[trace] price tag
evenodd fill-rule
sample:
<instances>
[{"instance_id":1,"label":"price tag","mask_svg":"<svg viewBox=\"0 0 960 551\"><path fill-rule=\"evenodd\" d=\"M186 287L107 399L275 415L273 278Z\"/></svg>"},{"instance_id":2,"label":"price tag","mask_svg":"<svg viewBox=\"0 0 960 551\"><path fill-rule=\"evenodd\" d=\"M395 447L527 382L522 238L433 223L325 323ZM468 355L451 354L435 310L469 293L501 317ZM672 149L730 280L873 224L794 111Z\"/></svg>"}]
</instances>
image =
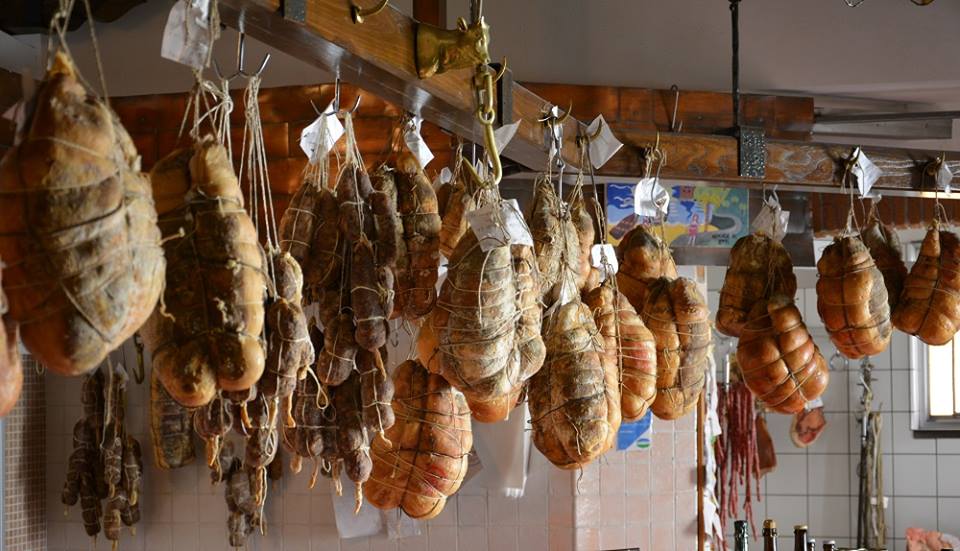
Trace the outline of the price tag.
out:
<instances>
[{"instance_id":1,"label":"price tag","mask_svg":"<svg viewBox=\"0 0 960 551\"><path fill-rule=\"evenodd\" d=\"M599 269L601 281L613 276L618 272L618 262L613 245L609 244L594 244L591 248L591 265Z\"/></svg>"},{"instance_id":2,"label":"price tag","mask_svg":"<svg viewBox=\"0 0 960 551\"><path fill-rule=\"evenodd\" d=\"M438 190L441 187L449 183L452 179L453 174L449 167L443 167L440 172L435 178L433 182L433 186L434 190Z\"/></svg>"},{"instance_id":3,"label":"price tag","mask_svg":"<svg viewBox=\"0 0 960 551\"><path fill-rule=\"evenodd\" d=\"M953 178L953 174L945 162L941 164L941 166L937 173L936 178L938 186L943 188L945 192L950 193L951 191L951 183Z\"/></svg>"},{"instance_id":4,"label":"price tag","mask_svg":"<svg viewBox=\"0 0 960 551\"><path fill-rule=\"evenodd\" d=\"M670 198L669 194L665 188L660 185L657 178L652 177L643 179L635 186L634 193L634 212L640 216L653 217L666 216L668 211Z\"/></svg>"},{"instance_id":5,"label":"price tag","mask_svg":"<svg viewBox=\"0 0 960 551\"><path fill-rule=\"evenodd\" d=\"M765 200L760 212L752 222L751 226L757 233L761 233L769 236L777 242L781 242L786 235L789 218L789 211L783 211L777 199L771 196Z\"/></svg>"},{"instance_id":6,"label":"price tag","mask_svg":"<svg viewBox=\"0 0 960 551\"><path fill-rule=\"evenodd\" d=\"M423 118L415 116L408 121L406 129L404 133L404 140L407 147L417 160L421 168L425 168L430 161L435 157L420 134Z\"/></svg>"},{"instance_id":7,"label":"price tag","mask_svg":"<svg viewBox=\"0 0 960 551\"><path fill-rule=\"evenodd\" d=\"M494 130L494 137L498 152L501 153L507 145L514 137L519 127L521 121L516 121L516 122L502 126Z\"/></svg>"},{"instance_id":8,"label":"price tag","mask_svg":"<svg viewBox=\"0 0 960 551\"><path fill-rule=\"evenodd\" d=\"M209 14L210 0L178 0L170 10L163 34L161 49L161 57L197 69L203 69L207 61L211 45L211 36L207 22Z\"/></svg>"},{"instance_id":9,"label":"price tag","mask_svg":"<svg viewBox=\"0 0 960 551\"><path fill-rule=\"evenodd\" d=\"M533 246L532 236L523 218L516 199L512 199L490 204L470 212L466 214L467 221L477 237L482 250L486 252L498 247L513 244Z\"/></svg>"},{"instance_id":10,"label":"price tag","mask_svg":"<svg viewBox=\"0 0 960 551\"><path fill-rule=\"evenodd\" d=\"M344 128L336 115L334 114L332 101L315 121L303 129L300 136L299 145L312 164L327 155L344 133Z\"/></svg>"},{"instance_id":11,"label":"price tag","mask_svg":"<svg viewBox=\"0 0 960 551\"><path fill-rule=\"evenodd\" d=\"M882 174L881 170L863 153L862 149L858 147L854 153L856 160L851 171L851 175L856 183L859 192L862 197L868 197L873 186Z\"/></svg>"},{"instance_id":12,"label":"price tag","mask_svg":"<svg viewBox=\"0 0 960 551\"><path fill-rule=\"evenodd\" d=\"M602 129L598 137L592 140L589 145L590 151L591 161L595 168L599 169L617 153L623 145L616 137L608 124L604 120L602 114L595 118L587 128L587 134L592 136L598 127L602 125Z\"/></svg>"}]
</instances>

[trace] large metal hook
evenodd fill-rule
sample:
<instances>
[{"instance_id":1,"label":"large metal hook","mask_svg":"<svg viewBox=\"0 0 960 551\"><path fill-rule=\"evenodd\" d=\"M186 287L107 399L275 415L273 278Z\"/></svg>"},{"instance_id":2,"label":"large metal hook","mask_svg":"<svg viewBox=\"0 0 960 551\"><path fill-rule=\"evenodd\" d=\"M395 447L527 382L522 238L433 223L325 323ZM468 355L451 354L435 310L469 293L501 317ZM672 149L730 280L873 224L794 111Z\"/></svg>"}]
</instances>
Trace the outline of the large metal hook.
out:
<instances>
[{"instance_id":1,"label":"large metal hook","mask_svg":"<svg viewBox=\"0 0 960 551\"><path fill-rule=\"evenodd\" d=\"M364 22L364 18L376 15L386 8L389 4L389 0L380 0L380 2L371 8L363 8L351 0L350 3L350 11L352 20L354 24L359 24Z\"/></svg>"},{"instance_id":2,"label":"large metal hook","mask_svg":"<svg viewBox=\"0 0 960 551\"><path fill-rule=\"evenodd\" d=\"M584 133L589 126L585 126L581 128L581 133L577 136L576 141L579 148L589 147L590 143L596 140L602 133L604 126L604 121L601 119L596 130L591 134Z\"/></svg>"},{"instance_id":3,"label":"large metal hook","mask_svg":"<svg viewBox=\"0 0 960 551\"><path fill-rule=\"evenodd\" d=\"M335 81L335 86L334 95L331 112L323 113L318 109L315 104L311 101L315 111L318 115L325 116L335 116L342 117L348 114L353 114L358 110L362 96L358 93L355 101L352 107L348 110L341 110L341 82L338 69Z\"/></svg>"},{"instance_id":4,"label":"large metal hook","mask_svg":"<svg viewBox=\"0 0 960 551\"><path fill-rule=\"evenodd\" d=\"M243 19L240 19L238 32L237 55L237 68L235 72L228 76L224 75L216 59L213 60L215 72L221 80L231 81L241 76L248 78L260 77L270 59L271 53L266 53L257 71L253 73L247 73L244 68L245 60L245 33L243 29Z\"/></svg>"},{"instance_id":5,"label":"large metal hook","mask_svg":"<svg viewBox=\"0 0 960 551\"><path fill-rule=\"evenodd\" d=\"M670 133L676 133L682 131L682 122L677 126L677 116L680 97L680 91L678 85L674 84L670 87L670 91L674 93L674 101L672 109L672 113L670 123Z\"/></svg>"}]
</instances>

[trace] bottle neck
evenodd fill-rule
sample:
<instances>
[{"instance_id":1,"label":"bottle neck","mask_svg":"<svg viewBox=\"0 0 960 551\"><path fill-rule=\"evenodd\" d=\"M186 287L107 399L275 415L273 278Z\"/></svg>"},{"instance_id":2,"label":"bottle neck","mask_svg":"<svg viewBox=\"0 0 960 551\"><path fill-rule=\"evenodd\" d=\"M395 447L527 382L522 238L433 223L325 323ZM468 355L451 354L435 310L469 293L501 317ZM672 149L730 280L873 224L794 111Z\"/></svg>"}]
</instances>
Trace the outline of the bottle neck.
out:
<instances>
[{"instance_id":1,"label":"bottle neck","mask_svg":"<svg viewBox=\"0 0 960 551\"><path fill-rule=\"evenodd\" d=\"M776 529L764 529L763 533L764 547L764 551L778 551L778 537Z\"/></svg>"},{"instance_id":2,"label":"bottle neck","mask_svg":"<svg viewBox=\"0 0 960 551\"><path fill-rule=\"evenodd\" d=\"M794 543L794 551L808 551L808 537L807 530L795 530Z\"/></svg>"}]
</instances>

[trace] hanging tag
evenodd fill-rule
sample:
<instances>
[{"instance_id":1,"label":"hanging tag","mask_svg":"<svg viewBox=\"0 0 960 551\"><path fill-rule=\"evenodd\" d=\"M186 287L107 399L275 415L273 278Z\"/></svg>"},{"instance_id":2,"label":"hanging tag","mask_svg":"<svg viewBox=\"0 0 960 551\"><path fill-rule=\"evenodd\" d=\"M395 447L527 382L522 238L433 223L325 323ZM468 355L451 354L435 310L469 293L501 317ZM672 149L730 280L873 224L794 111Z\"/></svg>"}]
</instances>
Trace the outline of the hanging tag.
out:
<instances>
[{"instance_id":1,"label":"hanging tag","mask_svg":"<svg viewBox=\"0 0 960 551\"><path fill-rule=\"evenodd\" d=\"M772 197L765 200L760 212L751 223L751 227L757 232L770 236L774 241L781 242L786 235L789 218L789 211L783 211L778 201Z\"/></svg>"},{"instance_id":2,"label":"hanging tag","mask_svg":"<svg viewBox=\"0 0 960 551\"><path fill-rule=\"evenodd\" d=\"M670 198L668 191L660 185L658 179L654 177L640 179L634 190L634 210L637 215L656 218L657 217L666 216L668 211Z\"/></svg>"},{"instance_id":3,"label":"hanging tag","mask_svg":"<svg viewBox=\"0 0 960 551\"><path fill-rule=\"evenodd\" d=\"M432 183L434 190L438 190L441 187L449 183L452 179L453 174L449 167L443 167Z\"/></svg>"},{"instance_id":4,"label":"hanging tag","mask_svg":"<svg viewBox=\"0 0 960 551\"><path fill-rule=\"evenodd\" d=\"M599 125L602 125L602 129L598 137L592 140L589 145L591 161L595 169L599 169L622 148L623 144L617 139L609 125L604 121L602 114L595 118L587 128L586 133L592 136L596 131Z\"/></svg>"},{"instance_id":5,"label":"hanging tag","mask_svg":"<svg viewBox=\"0 0 960 551\"><path fill-rule=\"evenodd\" d=\"M344 133L344 128L337 116L333 115L333 102L331 102L317 119L302 130L299 141L300 147L311 163L315 163L327 155Z\"/></svg>"},{"instance_id":6,"label":"hanging tag","mask_svg":"<svg viewBox=\"0 0 960 551\"><path fill-rule=\"evenodd\" d=\"M544 130L544 144L548 149L548 159L553 159L558 153L557 145L562 142L562 135L563 127L559 124L546 124ZM559 106L553 105L546 114L547 120L559 118L560 114Z\"/></svg>"},{"instance_id":7,"label":"hanging tag","mask_svg":"<svg viewBox=\"0 0 960 551\"><path fill-rule=\"evenodd\" d=\"M618 262L613 244L594 244L591 248L591 265L600 271L600 280L604 281L608 278L614 276L618 271Z\"/></svg>"},{"instance_id":8,"label":"hanging tag","mask_svg":"<svg viewBox=\"0 0 960 551\"><path fill-rule=\"evenodd\" d=\"M421 168L425 168L430 161L435 157L421 136L421 128L423 120L421 117L415 116L408 121L404 134L404 140L407 147L417 160Z\"/></svg>"},{"instance_id":9,"label":"hanging tag","mask_svg":"<svg viewBox=\"0 0 960 551\"><path fill-rule=\"evenodd\" d=\"M477 237L482 250L486 252L498 247L513 244L533 246L532 238L528 228L523 218L516 199L510 199L498 203L493 203L467 213L466 218L472 230Z\"/></svg>"},{"instance_id":10,"label":"hanging tag","mask_svg":"<svg viewBox=\"0 0 960 551\"><path fill-rule=\"evenodd\" d=\"M862 149L858 147L854 153L856 160L851 170L851 174L855 181L861 197L868 197L873 186L882 174L881 170L863 153Z\"/></svg>"},{"instance_id":11,"label":"hanging tag","mask_svg":"<svg viewBox=\"0 0 960 551\"><path fill-rule=\"evenodd\" d=\"M494 136L497 147L498 153L502 153L505 148L515 135L520 125L520 121L516 121L516 122L502 126L494 130Z\"/></svg>"},{"instance_id":12,"label":"hanging tag","mask_svg":"<svg viewBox=\"0 0 960 551\"><path fill-rule=\"evenodd\" d=\"M211 34L208 29L207 21L209 14L210 0L178 0L171 9L164 30L161 48L161 57L189 66L195 69L203 69L207 60L211 44Z\"/></svg>"},{"instance_id":13,"label":"hanging tag","mask_svg":"<svg viewBox=\"0 0 960 551\"><path fill-rule=\"evenodd\" d=\"M805 406L805 410L809 411L824 406L823 399L819 398L814 399L814 400L807 402Z\"/></svg>"},{"instance_id":14,"label":"hanging tag","mask_svg":"<svg viewBox=\"0 0 960 551\"><path fill-rule=\"evenodd\" d=\"M953 174L945 162L942 162L936 176L937 186L942 187L945 192L950 193L951 191L951 183L953 178Z\"/></svg>"}]
</instances>

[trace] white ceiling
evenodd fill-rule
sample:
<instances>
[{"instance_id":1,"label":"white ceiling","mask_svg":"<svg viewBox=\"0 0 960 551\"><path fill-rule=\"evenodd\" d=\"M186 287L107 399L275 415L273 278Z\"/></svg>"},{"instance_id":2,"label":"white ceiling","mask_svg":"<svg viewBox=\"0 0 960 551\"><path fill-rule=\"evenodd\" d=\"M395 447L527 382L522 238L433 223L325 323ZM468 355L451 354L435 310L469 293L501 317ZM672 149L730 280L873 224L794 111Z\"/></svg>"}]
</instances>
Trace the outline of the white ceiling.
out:
<instances>
[{"instance_id":1,"label":"white ceiling","mask_svg":"<svg viewBox=\"0 0 960 551\"><path fill-rule=\"evenodd\" d=\"M744 0L741 5L741 80L743 90L848 96L926 103L936 107L960 106L960 1L940 0L927 7L917 7L908 0L866 0L860 8L847 8L842 0ZM492 55L497 58L506 55L517 80L666 88L675 83L683 89L726 90L730 83L730 39L728 2L724 0L486 0L485 15L492 28ZM130 95L187 90L192 80L188 70L159 57L161 33L172 0L152 0L111 25L101 24L97 29L111 95ZM329 78L323 72L277 53L266 72L265 86L315 82ZM0 65L16 71L29 64L39 68L40 37L0 37ZM82 69L92 80L95 69L86 26L69 37ZM218 57L226 64L232 63L235 35L228 31L218 45ZM449 0L448 17L451 26L457 15L467 15L469 0ZM254 43L247 49L252 65L266 49ZM393 4L409 14L411 0L395 0Z\"/></svg>"}]
</instances>

